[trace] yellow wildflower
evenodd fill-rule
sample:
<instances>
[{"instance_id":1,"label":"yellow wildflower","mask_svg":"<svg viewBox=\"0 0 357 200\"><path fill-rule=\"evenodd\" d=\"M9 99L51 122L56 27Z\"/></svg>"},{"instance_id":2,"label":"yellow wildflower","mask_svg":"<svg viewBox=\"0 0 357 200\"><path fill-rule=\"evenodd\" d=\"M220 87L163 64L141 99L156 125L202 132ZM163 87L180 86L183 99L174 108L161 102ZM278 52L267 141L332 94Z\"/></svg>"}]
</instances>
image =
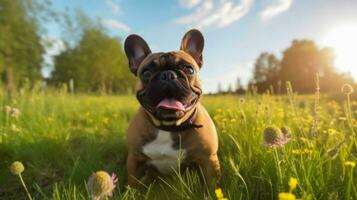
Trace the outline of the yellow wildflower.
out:
<instances>
[{"instance_id":1,"label":"yellow wildflower","mask_svg":"<svg viewBox=\"0 0 357 200\"><path fill-rule=\"evenodd\" d=\"M109 123L109 118L106 117L102 119L102 123L106 125L107 124Z\"/></svg>"},{"instance_id":2,"label":"yellow wildflower","mask_svg":"<svg viewBox=\"0 0 357 200\"><path fill-rule=\"evenodd\" d=\"M313 151L310 149L304 149L304 153L307 154L312 154Z\"/></svg>"},{"instance_id":3,"label":"yellow wildflower","mask_svg":"<svg viewBox=\"0 0 357 200\"><path fill-rule=\"evenodd\" d=\"M356 165L357 164L353 161L345 161L344 165L348 167L354 168Z\"/></svg>"},{"instance_id":4,"label":"yellow wildflower","mask_svg":"<svg viewBox=\"0 0 357 200\"><path fill-rule=\"evenodd\" d=\"M288 185L289 185L290 191L291 192L296 188L298 184L298 180L296 178L290 177Z\"/></svg>"},{"instance_id":5,"label":"yellow wildflower","mask_svg":"<svg viewBox=\"0 0 357 200\"><path fill-rule=\"evenodd\" d=\"M306 149L294 149L292 150L292 154L297 155L312 154L313 152L313 150L305 148Z\"/></svg>"},{"instance_id":6,"label":"yellow wildflower","mask_svg":"<svg viewBox=\"0 0 357 200\"><path fill-rule=\"evenodd\" d=\"M217 188L216 190L215 188L215 193L217 198L220 199L221 199L225 196L223 196L223 193L221 189L222 188Z\"/></svg>"},{"instance_id":7,"label":"yellow wildflower","mask_svg":"<svg viewBox=\"0 0 357 200\"><path fill-rule=\"evenodd\" d=\"M279 200L295 200L296 198L297 197L293 194L291 193L287 193L281 192L283 193L279 193Z\"/></svg>"},{"instance_id":8,"label":"yellow wildflower","mask_svg":"<svg viewBox=\"0 0 357 200\"><path fill-rule=\"evenodd\" d=\"M305 137L301 137L299 138L302 142L307 143L309 142L308 139L305 138Z\"/></svg>"},{"instance_id":9,"label":"yellow wildflower","mask_svg":"<svg viewBox=\"0 0 357 200\"><path fill-rule=\"evenodd\" d=\"M292 154L296 155L300 155L301 154L301 150L299 149L293 149L292 152Z\"/></svg>"}]
</instances>

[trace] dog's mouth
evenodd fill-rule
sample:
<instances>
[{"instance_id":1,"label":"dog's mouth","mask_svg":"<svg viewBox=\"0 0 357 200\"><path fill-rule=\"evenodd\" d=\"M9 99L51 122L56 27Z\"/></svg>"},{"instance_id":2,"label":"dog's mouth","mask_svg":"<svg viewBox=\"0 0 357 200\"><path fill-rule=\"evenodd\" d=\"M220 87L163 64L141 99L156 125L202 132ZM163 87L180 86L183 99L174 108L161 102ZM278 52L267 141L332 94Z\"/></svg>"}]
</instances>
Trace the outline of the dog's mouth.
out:
<instances>
[{"instance_id":1,"label":"dog's mouth","mask_svg":"<svg viewBox=\"0 0 357 200\"><path fill-rule=\"evenodd\" d=\"M182 117L194 107L198 100L198 96L194 96L191 100L184 101L184 102L172 97L166 97L164 98L156 105L155 110L155 114L158 118L168 120L173 120L178 119Z\"/></svg>"},{"instance_id":2,"label":"dog's mouth","mask_svg":"<svg viewBox=\"0 0 357 200\"><path fill-rule=\"evenodd\" d=\"M178 111L184 112L191 109L196 100L194 99L188 103L184 103L174 98L164 98L157 104L156 108L165 110Z\"/></svg>"}]
</instances>

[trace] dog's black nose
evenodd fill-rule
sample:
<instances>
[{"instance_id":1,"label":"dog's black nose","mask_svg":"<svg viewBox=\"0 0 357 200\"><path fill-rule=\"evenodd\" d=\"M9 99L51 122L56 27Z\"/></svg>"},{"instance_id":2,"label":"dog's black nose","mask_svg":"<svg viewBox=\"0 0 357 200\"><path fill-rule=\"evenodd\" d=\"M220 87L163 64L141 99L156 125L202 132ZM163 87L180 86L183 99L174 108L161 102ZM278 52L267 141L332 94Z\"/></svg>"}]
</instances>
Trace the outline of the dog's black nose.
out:
<instances>
[{"instance_id":1,"label":"dog's black nose","mask_svg":"<svg viewBox=\"0 0 357 200\"><path fill-rule=\"evenodd\" d=\"M170 70L166 70L166 71L161 72L160 77L159 76L160 80L164 81L169 80L173 80L177 79L177 75L174 71Z\"/></svg>"}]
</instances>

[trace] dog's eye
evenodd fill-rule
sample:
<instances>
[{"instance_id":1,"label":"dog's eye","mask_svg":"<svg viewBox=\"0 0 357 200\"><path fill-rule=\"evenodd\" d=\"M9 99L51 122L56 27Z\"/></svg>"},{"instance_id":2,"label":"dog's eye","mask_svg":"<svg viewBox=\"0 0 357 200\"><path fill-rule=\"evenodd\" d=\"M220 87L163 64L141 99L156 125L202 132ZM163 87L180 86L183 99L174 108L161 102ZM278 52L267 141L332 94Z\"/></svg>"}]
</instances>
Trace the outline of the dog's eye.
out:
<instances>
[{"instance_id":1,"label":"dog's eye","mask_svg":"<svg viewBox=\"0 0 357 200\"><path fill-rule=\"evenodd\" d=\"M142 73L141 77L146 80L151 78L152 74L153 73L149 70L144 70Z\"/></svg>"},{"instance_id":2,"label":"dog's eye","mask_svg":"<svg viewBox=\"0 0 357 200\"><path fill-rule=\"evenodd\" d=\"M194 70L192 66L184 66L183 71L187 74L191 75L194 74L195 71Z\"/></svg>"}]
</instances>

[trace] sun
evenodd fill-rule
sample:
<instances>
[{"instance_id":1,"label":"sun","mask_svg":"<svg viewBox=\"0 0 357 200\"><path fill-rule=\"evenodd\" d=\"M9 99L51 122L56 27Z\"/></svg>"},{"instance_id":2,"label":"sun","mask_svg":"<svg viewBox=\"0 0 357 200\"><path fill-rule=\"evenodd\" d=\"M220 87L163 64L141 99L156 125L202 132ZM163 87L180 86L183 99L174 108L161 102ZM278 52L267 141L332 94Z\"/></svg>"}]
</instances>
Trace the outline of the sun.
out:
<instances>
[{"instance_id":1,"label":"sun","mask_svg":"<svg viewBox=\"0 0 357 200\"><path fill-rule=\"evenodd\" d=\"M355 78L357 78L357 23L355 24L351 24L339 26L334 28L323 37L322 42L322 46L327 46L333 48L336 55L335 65L340 71L347 72L351 72L351 75Z\"/></svg>"}]
</instances>

